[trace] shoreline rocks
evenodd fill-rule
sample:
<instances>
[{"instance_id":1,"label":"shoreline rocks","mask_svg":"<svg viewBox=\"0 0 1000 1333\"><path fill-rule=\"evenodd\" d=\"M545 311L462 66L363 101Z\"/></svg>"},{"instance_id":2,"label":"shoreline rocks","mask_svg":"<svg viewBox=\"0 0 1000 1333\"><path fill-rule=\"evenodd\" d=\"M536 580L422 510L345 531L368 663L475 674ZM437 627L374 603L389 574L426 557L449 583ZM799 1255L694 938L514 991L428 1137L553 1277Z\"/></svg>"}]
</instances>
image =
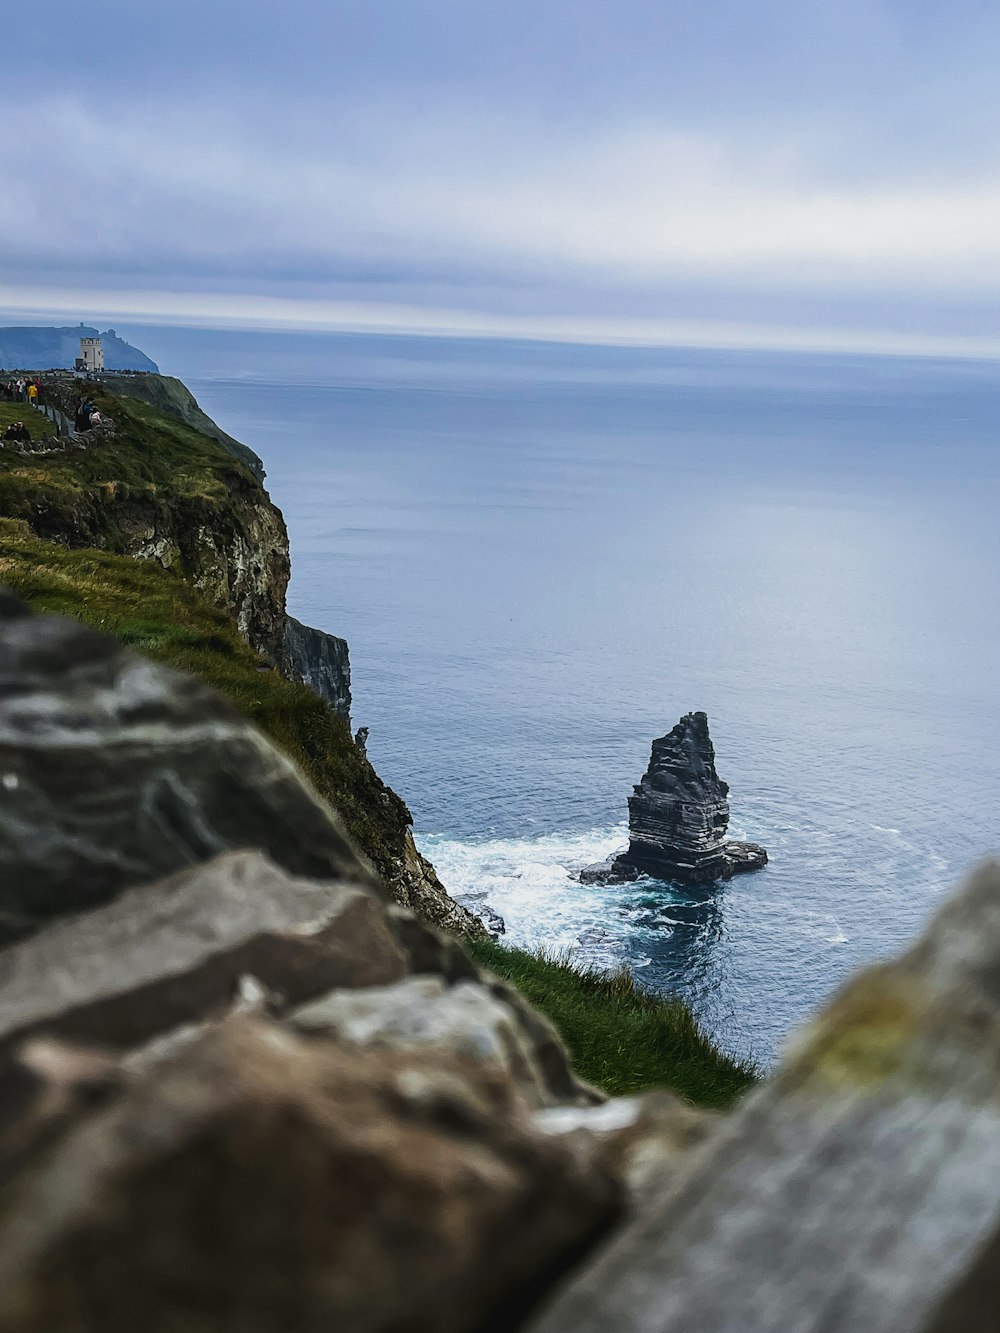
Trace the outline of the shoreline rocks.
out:
<instances>
[{"instance_id":1,"label":"shoreline rocks","mask_svg":"<svg viewBox=\"0 0 1000 1333\"><path fill-rule=\"evenodd\" d=\"M640 783L635 786L628 802L630 840L628 849L606 862L584 868L579 875L580 883L595 884L633 881L642 876L686 884L707 884L766 866L768 852L757 844L726 839L729 821L728 786L716 772L714 747L709 734L707 714L699 711L686 714L667 735L653 741L650 763Z\"/></svg>"}]
</instances>

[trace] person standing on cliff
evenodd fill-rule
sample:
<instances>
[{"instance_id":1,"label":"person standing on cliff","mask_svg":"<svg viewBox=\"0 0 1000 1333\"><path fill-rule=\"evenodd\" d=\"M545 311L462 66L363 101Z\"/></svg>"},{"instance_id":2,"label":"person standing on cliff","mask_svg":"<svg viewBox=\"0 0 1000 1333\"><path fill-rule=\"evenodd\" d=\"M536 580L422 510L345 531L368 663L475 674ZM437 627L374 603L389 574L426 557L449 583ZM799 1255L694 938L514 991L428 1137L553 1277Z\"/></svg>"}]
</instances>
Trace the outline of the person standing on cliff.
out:
<instances>
[{"instance_id":1,"label":"person standing on cliff","mask_svg":"<svg viewBox=\"0 0 1000 1333\"><path fill-rule=\"evenodd\" d=\"M27 396L29 404L36 406L38 394L38 385L33 381L27 385Z\"/></svg>"}]
</instances>

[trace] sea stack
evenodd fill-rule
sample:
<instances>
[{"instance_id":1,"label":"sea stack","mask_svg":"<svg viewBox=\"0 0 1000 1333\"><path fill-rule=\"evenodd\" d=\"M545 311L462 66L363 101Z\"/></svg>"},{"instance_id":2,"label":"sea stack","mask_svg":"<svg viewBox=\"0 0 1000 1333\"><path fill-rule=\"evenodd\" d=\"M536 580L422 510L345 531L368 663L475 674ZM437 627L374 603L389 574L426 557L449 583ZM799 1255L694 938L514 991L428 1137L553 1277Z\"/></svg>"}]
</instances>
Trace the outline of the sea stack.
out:
<instances>
[{"instance_id":1,"label":"sea stack","mask_svg":"<svg viewBox=\"0 0 1000 1333\"><path fill-rule=\"evenodd\" d=\"M765 866L768 858L764 848L756 844L727 840L729 818L728 785L718 776L706 713L699 711L686 714L668 734L654 741L648 770L629 798L629 848L608 862L585 868L579 876L584 884L635 880L642 875L683 884L706 884Z\"/></svg>"}]
</instances>

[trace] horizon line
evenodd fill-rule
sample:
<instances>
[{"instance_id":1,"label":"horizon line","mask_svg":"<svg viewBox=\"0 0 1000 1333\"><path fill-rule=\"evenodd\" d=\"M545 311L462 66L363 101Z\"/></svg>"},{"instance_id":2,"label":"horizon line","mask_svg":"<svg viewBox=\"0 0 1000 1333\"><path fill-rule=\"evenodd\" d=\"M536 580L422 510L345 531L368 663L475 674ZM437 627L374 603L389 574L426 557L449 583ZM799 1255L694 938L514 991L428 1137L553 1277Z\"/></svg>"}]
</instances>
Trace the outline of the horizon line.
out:
<instances>
[{"instance_id":1,"label":"horizon line","mask_svg":"<svg viewBox=\"0 0 1000 1333\"><path fill-rule=\"evenodd\" d=\"M269 331L349 333L391 336L495 339L586 345L774 351L982 360L1000 359L1000 338L961 334L939 335L880 329L829 328L704 319L658 319L624 316L501 315L443 307L301 298L144 290L123 292L112 289L66 288L31 288L0 284L0 318L66 319L79 324L81 309L98 319L181 327Z\"/></svg>"}]
</instances>

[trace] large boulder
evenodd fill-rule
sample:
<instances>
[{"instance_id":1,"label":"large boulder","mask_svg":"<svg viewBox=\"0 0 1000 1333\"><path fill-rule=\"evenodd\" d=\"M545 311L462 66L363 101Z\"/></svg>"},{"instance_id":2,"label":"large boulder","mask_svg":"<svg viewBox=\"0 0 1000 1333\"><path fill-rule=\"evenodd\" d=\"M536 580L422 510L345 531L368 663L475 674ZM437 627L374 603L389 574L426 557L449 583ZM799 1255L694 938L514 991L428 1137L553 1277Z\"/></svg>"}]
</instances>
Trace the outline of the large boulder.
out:
<instances>
[{"instance_id":1,"label":"large boulder","mask_svg":"<svg viewBox=\"0 0 1000 1333\"><path fill-rule=\"evenodd\" d=\"M283 1006L295 1005L337 987L378 985L404 977L410 965L404 948L397 940L384 903L377 895L358 885L317 882L290 876L258 852L231 853L151 885L133 889L99 908L55 921L40 932L0 952L0 1050L41 1032L116 1047L135 1046L158 1034L224 1013L237 995L241 977L250 975Z\"/></svg>"},{"instance_id":2,"label":"large boulder","mask_svg":"<svg viewBox=\"0 0 1000 1333\"><path fill-rule=\"evenodd\" d=\"M0 612L0 943L28 934L47 918L107 901L123 890L247 845L261 849L291 874L377 886L374 874L350 841L338 816L312 792L293 764L214 691L196 679L146 660L73 620L29 614L17 600L5 594Z\"/></svg>"},{"instance_id":3,"label":"large boulder","mask_svg":"<svg viewBox=\"0 0 1000 1333\"><path fill-rule=\"evenodd\" d=\"M259 1019L231 1019L142 1073L114 1101L84 1118L19 1175L0 1199L0 1333L176 1333L180 1330L240 1329L240 1333L402 1333L460 1333L513 1327L541 1289L586 1249L620 1209L620 1189L587 1135L556 1136L540 1132L508 1078L481 1065L304 1040Z\"/></svg>"},{"instance_id":4,"label":"large boulder","mask_svg":"<svg viewBox=\"0 0 1000 1333\"><path fill-rule=\"evenodd\" d=\"M302 1033L334 1038L361 1046L446 1054L461 1062L506 1071L529 1103L540 1107L566 1104L588 1106L604 1100L603 1096L575 1077L555 1029L538 1014L534 1023L526 1021L519 1009L478 981L464 980L450 986L443 977L422 975L388 986L335 991L296 1009L288 1020ZM551 1057L557 1048L559 1059L554 1062Z\"/></svg>"}]
</instances>

